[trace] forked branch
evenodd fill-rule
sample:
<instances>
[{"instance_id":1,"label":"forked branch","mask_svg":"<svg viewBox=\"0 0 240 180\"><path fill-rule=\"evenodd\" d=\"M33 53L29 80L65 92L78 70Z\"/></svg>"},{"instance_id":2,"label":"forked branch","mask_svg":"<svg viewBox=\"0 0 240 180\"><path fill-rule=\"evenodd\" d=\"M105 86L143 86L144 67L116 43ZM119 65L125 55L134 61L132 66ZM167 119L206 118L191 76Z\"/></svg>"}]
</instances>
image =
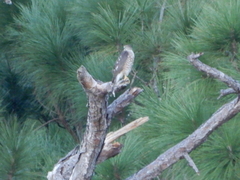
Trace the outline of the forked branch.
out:
<instances>
[{"instance_id":1,"label":"forked branch","mask_svg":"<svg viewBox=\"0 0 240 180\"><path fill-rule=\"evenodd\" d=\"M158 176L166 169L184 157L188 161L190 166L199 174L197 167L188 154L204 142L210 134L224 123L231 119L240 112L240 102L237 97L235 99L228 103L227 103L217 110L209 119L190 135L185 139L162 154L156 159L145 167L140 170L136 173L126 179L127 180L149 180L154 178ZM189 62L190 62L200 71L204 72L209 75L213 77L218 79L234 89L237 93L239 91L240 87L239 83L231 77L218 70L207 65L203 63L197 59L203 54L201 53L197 54L191 54L188 58Z\"/></svg>"},{"instance_id":2,"label":"forked branch","mask_svg":"<svg viewBox=\"0 0 240 180\"><path fill-rule=\"evenodd\" d=\"M112 116L120 111L130 103L138 94L142 92L142 89L136 87L126 91L126 92L117 99L108 107L108 94L112 92L112 82L103 82L95 80L88 72L84 66L81 66L77 71L77 76L78 80L82 86L85 91L88 98L88 109L87 127L83 138L80 146L78 146L71 151L55 165L53 171L48 173L48 180L63 180L67 179L72 180L87 180L91 179L93 173L95 168L96 164L101 162L108 158L112 157L120 152L122 145L119 143L111 143L104 145L105 140L108 128L110 124ZM117 89L121 89L122 87L126 87L126 84L122 84L120 83ZM101 150L105 147L104 151Z\"/></svg>"},{"instance_id":3,"label":"forked branch","mask_svg":"<svg viewBox=\"0 0 240 180\"><path fill-rule=\"evenodd\" d=\"M236 80L222 72L203 63L198 59L204 53L193 54L192 52L192 54L188 56L188 59L191 64L197 69L200 71L201 71L212 77L217 79L223 82L229 87L233 89L236 93L239 93L240 91L240 83ZM230 92L228 89L228 93ZM232 94L232 91L231 92Z\"/></svg>"}]
</instances>

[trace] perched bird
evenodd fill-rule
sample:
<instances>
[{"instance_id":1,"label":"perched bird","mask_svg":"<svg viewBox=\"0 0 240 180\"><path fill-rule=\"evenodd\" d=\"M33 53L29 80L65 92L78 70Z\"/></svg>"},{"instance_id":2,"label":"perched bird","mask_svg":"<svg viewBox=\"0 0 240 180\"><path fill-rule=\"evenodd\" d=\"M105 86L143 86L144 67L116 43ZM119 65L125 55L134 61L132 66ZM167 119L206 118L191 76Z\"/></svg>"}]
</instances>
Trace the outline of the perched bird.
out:
<instances>
[{"instance_id":1,"label":"perched bird","mask_svg":"<svg viewBox=\"0 0 240 180\"><path fill-rule=\"evenodd\" d=\"M115 64L115 66L113 72L113 77L112 81L113 85L113 94L115 97L115 91L116 87L122 79L122 77L124 81L129 81L129 78L127 77L129 74L131 72L134 61L135 55L133 51L131 46L129 45L125 45L124 48Z\"/></svg>"}]
</instances>

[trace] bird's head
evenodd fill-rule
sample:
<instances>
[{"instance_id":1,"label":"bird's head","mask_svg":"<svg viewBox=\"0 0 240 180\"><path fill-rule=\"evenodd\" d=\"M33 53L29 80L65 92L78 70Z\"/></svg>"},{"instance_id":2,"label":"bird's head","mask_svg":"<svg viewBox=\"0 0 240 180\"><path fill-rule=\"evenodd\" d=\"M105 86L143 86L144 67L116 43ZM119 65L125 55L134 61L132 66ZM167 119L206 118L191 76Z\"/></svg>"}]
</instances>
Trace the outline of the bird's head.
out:
<instances>
[{"instance_id":1,"label":"bird's head","mask_svg":"<svg viewBox=\"0 0 240 180\"><path fill-rule=\"evenodd\" d=\"M124 45L124 50L132 50L132 47L129 45Z\"/></svg>"}]
</instances>

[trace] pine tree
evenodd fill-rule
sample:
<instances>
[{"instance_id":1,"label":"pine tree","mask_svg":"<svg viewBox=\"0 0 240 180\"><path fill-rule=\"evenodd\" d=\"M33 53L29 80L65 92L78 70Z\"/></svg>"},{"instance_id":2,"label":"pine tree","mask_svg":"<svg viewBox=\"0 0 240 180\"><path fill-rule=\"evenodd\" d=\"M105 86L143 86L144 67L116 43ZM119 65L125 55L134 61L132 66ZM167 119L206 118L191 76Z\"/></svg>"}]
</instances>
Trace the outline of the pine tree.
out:
<instances>
[{"instance_id":1,"label":"pine tree","mask_svg":"<svg viewBox=\"0 0 240 180\"><path fill-rule=\"evenodd\" d=\"M83 64L95 78L104 81L111 81L111 70L121 50L123 44L132 44L136 57L132 75L133 85L141 86L146 90L127 111L128 120L148 115L151 119L147 124L122 139L125 145L124 153L97 166L95 179L122 179L130 175L135 171L153 160L157 155L186 137L204 122L219 106L233 97L232 95L216 100L219 95L218 91L225 87L217 81L197 71L187 62L186 57L192 52L204 52L202 59L204 63L221 70L237 79L239 78L239 14L240 2L236 0L214 0L210 1L194 0L190 1L184 0L157 1L147 0L112 1L102 0L41 0L20 0L12 6L0 3L0 47L1 57L0 76L1 92L0 99L2 112L0 150L4 160L1 165L0 172L3 178L10 174L19 178L29 178L29 171L37 173L36 178L42 178L58 159L74 145L71 136L78 142L85 127L87 112L85 94L77 81L75 72L79 66ZM200 176L195 175L185 161L180 161L159 177L163 179L240 179L240 174L236 171L239 167L238 121L238 116L213 133L205 143L191 154L201 172ZM68 142L65 147L59 143L59 137ZM16 154L8 154L8 150L3 148L18 150ZM38 152L39 143L44 146L43 152ZM47 129L39 124L48 121ZM39 157L33 161L29 161L36 153ZM36 123L38 126L29 126L29 122ZM17 163L13 170L12 158ZM47 150L50 146L51 153L47 156ZM132 168L126 168L128 164L132 164ZM151 148L142 147L142 143ZM39 132L35 137L33 132ZM12 121L11 117L18 119ZM7 136L10 131L12 136ZM21 136L17 137L18 132Z\"/></svg>"}]
</instances>

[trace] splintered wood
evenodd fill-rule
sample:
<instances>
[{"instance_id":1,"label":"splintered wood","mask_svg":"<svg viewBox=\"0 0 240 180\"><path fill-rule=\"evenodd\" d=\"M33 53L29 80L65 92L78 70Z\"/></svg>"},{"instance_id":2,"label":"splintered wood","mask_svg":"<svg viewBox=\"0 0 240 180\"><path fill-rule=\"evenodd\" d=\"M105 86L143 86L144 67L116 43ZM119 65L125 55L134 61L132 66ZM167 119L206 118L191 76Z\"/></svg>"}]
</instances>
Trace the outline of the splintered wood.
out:
<instances>
[{"instance_id":1,"label":"splintered wood","mask_svg":"<svg viewBox=\"0 0 240 180\"><path fill-rule=\"evenodd\" d=\"M106 138L105 140L105 144L111 143L112 142L121 136L134 129L148 121L150 119L147 117L142 117L130 123L118 130L117 131L108 133Z\"/></svg>"}]
</instances>

